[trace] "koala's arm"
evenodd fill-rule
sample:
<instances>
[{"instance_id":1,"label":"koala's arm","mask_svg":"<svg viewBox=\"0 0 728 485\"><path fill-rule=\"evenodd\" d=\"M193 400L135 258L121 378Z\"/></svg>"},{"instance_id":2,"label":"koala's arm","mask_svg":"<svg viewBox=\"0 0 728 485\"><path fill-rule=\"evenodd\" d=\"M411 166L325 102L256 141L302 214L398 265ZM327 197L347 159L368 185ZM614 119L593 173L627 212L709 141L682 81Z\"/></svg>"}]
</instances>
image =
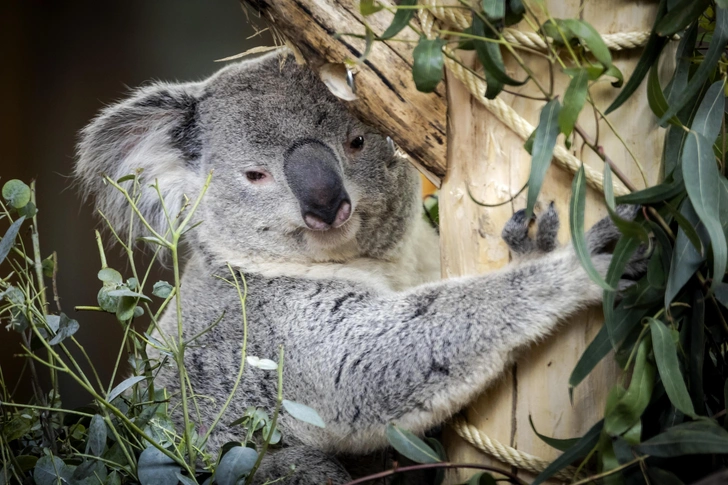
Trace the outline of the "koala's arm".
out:
<instances>
[{"instance_id":1,"label":"koala's arm","mask_svg":"<svg viewBox=\"0 0 728 485\"><path fill-rule=\"evenodd\" d=\"M306 282L319 288L297 286L277 296L287 302L287 311L295 310L279 327L286 350L284 390L286 397L315 407L327 424L325 432L307 425L296 425L298 438L330 451L362 451L384 445L385 424L394 421L415 432L423 432L459 410L503 371L512 350L548 335L560 320L587 305L601 300L601 289L590 280L569 248L483 276L453 279L425 285L400 293L374 294L342 284ZM601 254L593 259L599 269L606 270L610 257Z\"/></svg>"}]
</instances>

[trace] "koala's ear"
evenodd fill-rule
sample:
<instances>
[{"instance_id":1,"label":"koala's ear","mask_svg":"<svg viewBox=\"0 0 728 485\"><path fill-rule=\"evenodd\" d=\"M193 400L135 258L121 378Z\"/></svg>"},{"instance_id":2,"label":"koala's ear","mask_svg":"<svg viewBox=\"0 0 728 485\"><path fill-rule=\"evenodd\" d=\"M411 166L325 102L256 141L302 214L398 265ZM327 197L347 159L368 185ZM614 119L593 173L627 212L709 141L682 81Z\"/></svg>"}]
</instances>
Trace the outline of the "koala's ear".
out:
<instances>
[{"instance_id":1,"label":"koala's ear","mask_svg":"<svg viewBox=\"0 0 728 485\"><path fill-rule=\"evenodd\" d=\"M106 108L82 131L77 150L76 176L86 195L96 196L96 205L110 221L117 231L128 228L129 206L123 195L115 188L105 184L103 176L116 180L129 174L140 173L142 191L138 204L140 211L155 229L163 234L168 227L157 192L149 187L157 179L169 213L173 217L181 210L185 193L191 191L190 198L202 187L199 174L202 145L198 106L204 85L197 83L172 85L160 83L137 90L129 99ZM121 184L131 188L132 181Z\"/></svg>"}]
</instances>

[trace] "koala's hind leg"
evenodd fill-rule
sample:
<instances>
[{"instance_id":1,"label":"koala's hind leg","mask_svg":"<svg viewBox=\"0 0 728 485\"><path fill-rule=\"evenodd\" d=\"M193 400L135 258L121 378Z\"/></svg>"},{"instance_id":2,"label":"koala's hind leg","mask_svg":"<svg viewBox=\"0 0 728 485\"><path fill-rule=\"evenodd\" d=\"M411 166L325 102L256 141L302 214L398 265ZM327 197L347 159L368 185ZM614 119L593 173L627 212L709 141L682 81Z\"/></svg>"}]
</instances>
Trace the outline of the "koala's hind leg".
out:
<instances>
[{"instance_id":1,"label":"koala's hind leg","mask_svg":"<svg viewBox=\"0 0 728 485\"><path fill-rule=\"evenodd\" d=\"M324 484L341 485L351 481L351 477L337 460L330 455L313 448L298 445L277 450L273 450L266 454L262 461L253 481L254 485L261 485L267 482L287 477L275 482L284 485L319 485ZM291 466L295 466L293 472Z\"/></svg>"},{"instance_id":2,"label":"koala's hind leg","mask_svg":"<svg viewBox=\"0 0 728 485\"><path fill-rule=\"evenodd\" d=\"M507 222L502 232L502 237L512 251L514 255L521 256L537 252L547 253L553 251L558 245L557 236L560 224L558 215L556 211L553 203L551 203L546 211L536 219L537 228L535 240L529 236L529 226L531 221L526 221L525 210L520 210L514 213L510 220Z\"/></svg>"}]
</instances>

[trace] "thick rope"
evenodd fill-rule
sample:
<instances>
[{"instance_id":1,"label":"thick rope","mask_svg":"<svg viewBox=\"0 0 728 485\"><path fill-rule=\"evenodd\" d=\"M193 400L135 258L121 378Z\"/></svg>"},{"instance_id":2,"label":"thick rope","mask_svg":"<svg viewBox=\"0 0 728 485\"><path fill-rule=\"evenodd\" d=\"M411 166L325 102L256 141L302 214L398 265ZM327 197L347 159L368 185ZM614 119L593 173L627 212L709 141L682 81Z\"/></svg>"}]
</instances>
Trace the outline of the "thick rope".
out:
<instances>
[{"instance_id":1,"label":"thick rope","mask_svg":"<svg viewBox=\"0 0 728 485\"><path fill-rule=\"evenodd\" d=\"M463 30L471 26L471 16L465 9L446 7L438 3L439 0L426 0L422 3L428 7L428 11L442 23ZM636 48L645 45L650 35L649 31L636 31L607 34L603 34L602 38L609 49L615 51ZM539 50L548 50L547 41L536 32L525 32L509 28L505 28L502 33L505 40L512 44L517 44ZM548 38L549 43L553 40Z\"/></svg>"},{"instance_id":2,"label":"thick rope","mask_svg":"<svg viewBox=\"0 0 728 485\"><path fill-rule=\"evenodd\" d=\"M460 416L456 416L449 424L456 432L459 436L476 448L501 462L532 473L538 474L544 470L550 463L550 462L503 444L489 437L472 425ZM574 478L577 470L573 467L569 466L552 475L556 478L569 482Z\"/></svg>"}]
</instances>

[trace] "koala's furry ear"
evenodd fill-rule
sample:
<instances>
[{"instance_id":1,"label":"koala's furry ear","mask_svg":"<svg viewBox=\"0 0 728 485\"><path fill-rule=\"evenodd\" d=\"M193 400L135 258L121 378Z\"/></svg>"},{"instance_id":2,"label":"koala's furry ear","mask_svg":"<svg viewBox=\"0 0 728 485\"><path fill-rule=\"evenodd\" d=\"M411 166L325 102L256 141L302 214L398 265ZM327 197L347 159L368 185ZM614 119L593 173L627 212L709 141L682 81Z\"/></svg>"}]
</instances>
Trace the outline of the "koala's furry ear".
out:
<instances>
[{"instance_id":1,"label":"koala's furry ear","mask_svg":"<svg viewBox=\"0 0 728 485\"><path fill-rule=\"evenodd\" d=\"M163 234L168 226L156 191L148 187L157 179L170 216L174 217L181 209L186 191L193 191L192 197L203 184L198 182L202 143L197 106L204 87L201 83L175 84L159 83L136 90L129 99L106 108L82 131L78 146L75 174L86 196L96 196L96 206L109 220L117 231L129 228L129 206L122 193L104 182L104 175L114 180L130 174L139 173L142 191L138 204L140 211L154 229ZM122 183L130 189L132 181ZM135 231L142 226L137 221Z\"/></svg>"}]
</instances>

